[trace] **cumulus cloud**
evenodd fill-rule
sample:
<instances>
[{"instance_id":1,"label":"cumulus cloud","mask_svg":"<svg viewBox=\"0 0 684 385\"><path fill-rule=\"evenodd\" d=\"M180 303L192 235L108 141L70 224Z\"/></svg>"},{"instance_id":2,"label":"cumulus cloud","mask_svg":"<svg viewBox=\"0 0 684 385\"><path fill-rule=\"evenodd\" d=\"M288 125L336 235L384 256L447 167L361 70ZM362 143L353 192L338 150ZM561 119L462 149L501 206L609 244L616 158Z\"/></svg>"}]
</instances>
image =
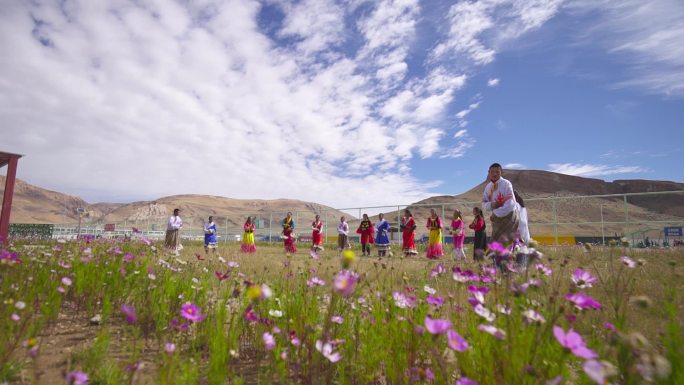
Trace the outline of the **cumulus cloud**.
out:
<instances>
[{"instance_id":1,"label":"cumulus cloud","mask_svg":"<svg viewBox=\"0 0 684 385\"><path fill-rule=\"evenodd\" d=\"M495 87L499 84L500 80L499 78L493 78L488 80L487 85L490 87Z\"/></svg>"},{"instance_id":2,"label":"cumulus cloud","mask_svg":"<svg viewBox=\"0 0 684 385\"><path fill-rule=\"evenodd\" d=\"M642 167L636 166L631 166L592 164L562 163L549 164L549 171L560 173L568 175L591 177L592 176L603 176L619 174L641 173L648 172L648 170Z\"/></svg>"},{"instance_id":3,"label":"cumulus cloud","mask_svg":"<svg viewBox=\"0 0 684 385\"><path fill-rule=\"evenodd\" d=\"M243 0L177 2L169 0L145 2L118 1L56 2L39 1L6 3L0 16L0 114L3 118L2 137L6 150L25 154L18 176L35 184L97 200L146 199L181 193L213 194L239 198L297 198L337 206L384 204L390 195L395 203L409 203L428 197L441 181L416 179L410 163L417 158L458 158L477 143L464 127L465 116L481 102L471 103L459 119L463 127L454 127L454 114L450 109L467 80L470 66L453 64L465 51L477 65L492 61L498 42L484 37L492 31L517 36L553 15L552 2L536 1L537 7L522 7L511 1L481 8L465 3L454 4L448 14L449 28L438 33L423 62L412 55L423 14L418 0L340 1L326 0L270 0L262 2ZM493 21L505 14L505 22L495 30ZM468 28L458 33L463 22Z\"/></svg>"}]
</instances>

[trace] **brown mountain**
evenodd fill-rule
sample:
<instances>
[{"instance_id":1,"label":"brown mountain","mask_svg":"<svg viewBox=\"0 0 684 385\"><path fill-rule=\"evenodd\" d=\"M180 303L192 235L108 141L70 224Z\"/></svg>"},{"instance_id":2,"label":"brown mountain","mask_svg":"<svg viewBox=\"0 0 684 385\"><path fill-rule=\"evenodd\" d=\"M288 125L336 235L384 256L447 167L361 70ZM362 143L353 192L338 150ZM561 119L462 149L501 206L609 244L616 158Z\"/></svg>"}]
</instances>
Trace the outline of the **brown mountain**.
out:
<instances>
[{"instance_id":1,"label":"brown mountain","mask_svg":"<svg viewBox=\"0 0 684 385\"><path fill-rule=\"evenodd\" d=\"M240 227L247 216L257 216L267 226L272 217L273 222L279 222L287 211L292 211L300 222L312 220L315 212L327 211L331 221L344 213L326 206L314 203L288 199L264 200L248 200L234 199L217 196L193 195L179 195L166 197L151 201L142 201L130 203L99 203L91 204L80 198L48 190L17 180L15 186L10 223L74 223L78 221L77 208L85 208L84 223L125 223L132 226L143 226L152 225L163 226L174 208L180 208L185 224L190 227L198 227L212 214L218 223L232 227ZM0 195L4 189L5 177L0 175Z\"/></svg>"},{"instance_id":2,"label":"brown mountain","mask_svg":"<svg viewBox=\"0 0 684 385\"><path fill-rule=\"evenodd\" d=\"M672 191L684 191L684 183L665 181L637 180L619 180L608 182L598 179L579 177L538 170L505 170L504 177L512 182L514 189L520 193L526 204L532 230L538 234L551 234L557 230L551 224L555 222L563 224L556 227L559 234L600 234L600 224L603 218L605 232L611 235L615 233L622 234L656 226L648 221L669 221L675 224L684 222L684 193L676 194L659 194L628 197L626 205L622 196L616 197L594 197L578 198L582 196L661 192ZM436 196L415 203L409 206L415 218L419 219L420 225L429 215L430 205L434 205L440 215L442 204L445 208L445 217L450 218L454 208L459 208L468 222L472 217L472 207L481 205L482 195L486 182L484 181L463 194L452 196ZM629 225L613 224L609 222L625 222L627 218ZM397 212L385 214L391 218L396 218ZM596 222L593 224L579 224L582 222Z\"/></svg>"}]
</instances>

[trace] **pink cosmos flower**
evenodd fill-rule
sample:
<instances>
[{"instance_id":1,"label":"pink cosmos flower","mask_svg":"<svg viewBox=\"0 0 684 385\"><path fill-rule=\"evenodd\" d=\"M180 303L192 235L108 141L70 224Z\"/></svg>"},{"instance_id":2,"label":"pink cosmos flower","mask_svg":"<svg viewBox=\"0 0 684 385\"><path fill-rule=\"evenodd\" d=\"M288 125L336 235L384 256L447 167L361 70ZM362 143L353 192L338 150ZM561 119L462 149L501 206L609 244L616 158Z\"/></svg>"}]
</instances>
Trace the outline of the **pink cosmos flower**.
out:
<instances>
[{"instance_id":1,"label":"pink cosmos flower","mask_svg":"<svg viewBox=\"0 0 684 385\"><path fill-rule=\"evenodd\" d=\"M134 306L126 304L123 304L121 307L122 314L123 312L126 317L126 321L130 324L134 324L137 320L136 310L135 310Z\"/></svg>"},{"instance_id":2,"label":"pink cosmos flower","mask_svg":"<svg viewBox=\"0 0 684 385\"><path fill-rule=\"evenodd\" d=\"M501 256L505 256L509 254L510 251L504 246L500 243L496 242L493 242L488 244L489 249L494 252Z\"/></svg>"},{"instance_id":3,"label":"pink cosmos flower","mask_svg":"<svg viewBox=\"0 0 684 385\"><path fill-rule=\"evenodd\" d=\"M575 285L579 288L589 288L593 286L593 283L597 281L597 278L593 276L588 272L578 267L572 275L572 280Z\"/></svg>"},{"instance_id":4,"label":"pink cosmos flower","mask_svg":"<svg viewBox=\"0 0 684 385\"><path fill-rule=\"evenodd\" d=\"M180 313L182 317L192 322L198 322L202 321L205 317L205 315L201 314L199 308L194 304L190 303L186 303L182 305Z\"/></svg>"},{"instance_id":5,"label":"pink cosmos flower","mask_svg":"<svg viewBox=\"0 0 684 385\"><path fill-rule=\"evenodd\" d=\"M550 276L552 273L552 269L544 265L544 264L539 263L535 265L535 268L546 276Z\"/></svg>"},{"instance_id":6,"label":"pink cosmos flower","mask_svg":"<svg viewBox=\"0 0 684 385\"><path fill-rule=\"evenodd\" d=\"M321 259L320 258L316 251L312 249L309 253L312 259L317 260Z\"/></svg>"},{"instance_id":7,"label":"pink cosmos flower","mask_svg":"<svg viewBox=\"0 0 684 385\"><path fill-rule=\"evenodd\" d=\"M479 276L472 271L469 270L463 271L459 268L461 267L455 267L452 271L452 277L455 281L460 282L478 281L480 280Z\"/></svg>"},{"instance_id":8,"label":"pink cosmos flower","mask_svg":"<svg viewBox=\"0 0 684 385\"><path fill-rule=\"evenodd\" d=\"M359 278L358 274L348 270L343 270L338 273L335 277L334 282L334 289L339 293L344 296L348 296L352 294L357 283Z\"/></svg>"},{"instance_id":9,"label":"pink cosmos flower","mask_svg":"<svg viewBox=\"0 0 684 385\"><path fill-rule=\"evenodd\" d=\"M79 371L74 371L67 373L65 376L65 380L68 384L77 385L87 385L89 380L88 376L86 373Z\"/></svg>"},{"instance_id":10,"label":"pink cosmos flower","mask_svg":"<svg viewBox=\"0 0 684 385\"><path fill-rule=\"evenodd\" d=\"M432 334L442 334L446 332L451 326L451 322L446 319L433 319L426 315L425 320L425 328Z\"/></svg>"},{"instance_id":11,"label":"pink cosmos flower","mask_svg":"<svg viewBox=\"0 0 684 385\"><path fill-rule=\"evenodd\" d=\"M169 354L171 354L175 352L176 346L175 344L171 343L165 343L164 348L165 352Z\"/></svg>"},{"instance_id":12,"label":"pink cosmos flower","mask_svg":"<svg viewBox=\"0 0 684 385\"><path fill-rule=\"evenodd\" d=\"M478 305L474 306L474 310L476 314L482 317L489 322L493 322L495 318L495 314L481 304L476 304Z\"/></svg>"},{"instance_id":13,"label":"pink cosmos flower","mask_svg":"<svg viewBox=\"0 0 684 385\"><path fill-rule=\"evenodd\" d=\"M215 272L215 275L220 282L229 278L230 274L230 270L229 270L224 273L222 273L218 271Z\"/></svg>"},{"instance_id":14,"label":"pink cosmos flower","mask_svg":"<svg viewBox=\"0 0 684 385\"><path fill-rule=\"evenodd\" d=\"M458 352L462 352L468 349L469 345L467 341L458 333L452 329L447 331L448 346L452 349Z\"/></svg>"},{"instance_id":15,"label":"pink cosmos flower","mask_svg":"<svg viewBox=\"0 0 684 385\"><path fill-rule=\"evenodd\" d=\"M429 275L430 278L434 278L440 275L446 271L443 265L442 264L438 264L437 266L432 269Z\"/></svg>"},{"instance_id":16,"label":"pink cosmos flower","mask_svg":"<svg viewBox=\"0 0 684 385\"><path fill-rule=\"evenodd\" d=\"M455 385L476 385L480 384L478 382L466 377L462 377L457 380Z\"/></svg>"},{"instance_id":17,"label":"pink cosmos flower","mask_svg":"<svg viewBox=\"0 0 684 385\"><path fill-rule=\"evenodd\" d=\"M604 322L603 325L605 328L611 331L615 331L616 329L616 328L613 323L608 322Z\"/></svg>"},{"instance_id":18,"label":"pink cosmos flower","mask_svg":"<svg viewBox=\"0 0 684 385\"><path fill-rule=\"evenodd\" d=\"M123 262L126 263L128 263L134 260L135 258L135 256L129 253L127 253L123 258Z\"/></svg>"},{"instance_id":19,"label":"pink cosmos flower","mask_svg":"<svg viewBox=\"0 0 684 385\"><path fill-rule=\"evenodd\" d=\"M635 268L637 264L636 263L636 262L629 257L627 256L622 256L621 258L620 256L620 261L628 267L631 268Z\"/></svg>"},{"instance_id":20,"label":"pink cosmos flower","mask_svg":"<svg viewBox=\"0 0 684 385\"><path fill-rule=\"evenodd\" d=\"M569 329L567 333L560 327L554 325L553 331L556 339L561 345L572 352L576 356L581 358L590 359L596 358L597 354L593 351L587 348L581 336L572 329Z\"/></svg>"},{"instance_id":21,"label":"pink cosmos flower","mask_svg":"<svg viewBox=\"0 0 684 385\"><path fill-rule=\"evenodd\" d=\"M56 289L59 293L60 293L64 294L66 291L64 287L60 286Z\"/></svg>"},{"instance_id":22,"label":"pink cosmos flower","mask_svg":"<svg viewBox=\"0 0 684 385\"><path fill-rule=\"evenodd\" d=\"M273 335L268 332L264 332L262 336L262 339L267 350L269 351L274 349L275 347L275 340Z\"/></svg>"},{"instance_id":23,"label":"pink cosmos flower","mask_svg":"<svg viewBox=\"0 0 684 385\"><path fill-rule=\"evenodd\" d=\"M429 304L436 306L440 306L444 304L444 300L443 298L438 296L428 295L426 299L426 302Z\"/></svg>"},{"instance_id":24,"label":"pink cosmos flower","mask_svg":"<svg viewBox=\"0 0 684 385\"><path fill-rule=\"evenodd\" d=\"M17 322L21 319L20 316L15 313L12 313L10 317L11 320Z\"/></svg>"},{"instance_id":25,"label":"pink cosmos flower","mask_svg":"<svg viewBox=\"0 0 684 385\"><path fill-rule=\"evenodd\" d=\"M229 261L227 264L228 267L231 268L235 268L239 267L239 264L237 262L233 261Z\"/></svg>"},{"instance_id":26,"label":"pink cosmos flower","mask_svg":"<svg viewBox=\"0 0 684 385\"><path fill-rule=\"evenodd\" d=\"M486 325L482 324L478 326L478 330L486 332L498 339L501 340L505 339L506 335L505 331L502 330L492 325Z\"/></svg>"},{"instance_id":27,"label":"pink cosmos flower","mask_svg":"<svg viewBox=\"0 0 684 385\"><path fill-rule=\"evenodd\" d=\"M415 296L408 296L403 293L397 292L393 292L393 296L394 302L396 306L403 309L408 308L412 308L416 306L415 300Z\"/></svg>"},{"instance_id":28,"label":"pink cosmos flower","mask_svg":"<svg viewBox=\"0 0 684 385\"><path fill-rule=\"evenodd\" d=\"M585 361L583 365L583 369L586 374L590 378L596 383L600 385L607 384L606 378L607 376L607 372L606 368L603 363L593 359Z\"/></svg>"},{"instance_id":29,"label":"pink cosmos flower","mask_svg":"<svg viewBox=\"0 0 684 385\"><path fill-rule=\"evenodd\" d=\"M312 287L319 286L323 286L325 285L325 281L315 276L306 281L307 286Z\"/></svg>"},{"instance_id":30,"label":"pink cosmos flower","mask_svg":"<svg viewBox=\"0 0 684 385\"><path fill-rule=\"evenodd\" d=\"M58 263L59 266L63 268L67 269L71 268L71 264L68 263L64 261L60 260Z\"/></svg>"},{"instance_id":31,"label":"pink cosmos flower","mask_svg":"<svg viewBox=\"0 0 684 385\"><path fill-rule=\"evenodd\" d=\"M321 340L317 340L315 345L316 350L322 353L324 357L333 363L338 362L342 357L339 352L334 352L334 347L331 343L327 342L324 344Z\"/></svg>"},{"instance_id":32,"label":"pink cosmos flower","mask_svg":"<svg viewBox=\"0 0 684 385\"><path fill-rule=\"evenodd\" d=\"M61 279L61 283L65 286L71 286L73 282L70 278L66 277L64 277Z\"/></svg>"},{"instance_id":33,"label":"pink cosmos flower","mask_svg":"<svg viewBox=\"0 0 684 385\"><path fill-rule=\"evenodd\" d=\"M293 346L298 347L301 345L301 342L297 335L295 331L290 331L289 333L289 337L290 341Z\"/></svg>"},{"instance_id":34,"label":"pink cosmos flower","mask_svg":"<svg viewBox=\"0 0 684 385\"><path fill-rule=\"evenodd\" d=\"M599 309L603 306L599 302L583 293L575 293L567 294L565 298L569 301L573 303L578 309L586 309L590 308L595 309Z\"/></svg>"},{"instance_id":35,"label":"pink cosmos flower","mask_svg":"<svg viewBox=\"0 0 684 385\"><path fill-rule=\"evenodd\" d=\"M339 316L334 316L330 318L333 323L342 324L344 320L343 317Z\"/></svg>"},{"instance_id":36,"label":"pink cosmos flower","mask_svg":"<svg viewBox=\"0 0 684 385\"><path fill-rule=\"evenodd\" d=\"M545 323L545 318L539 313L531 309L529 309L523 312L523 319L526 323L530 324L535 323Z\"/></svg>"}]
</instances>

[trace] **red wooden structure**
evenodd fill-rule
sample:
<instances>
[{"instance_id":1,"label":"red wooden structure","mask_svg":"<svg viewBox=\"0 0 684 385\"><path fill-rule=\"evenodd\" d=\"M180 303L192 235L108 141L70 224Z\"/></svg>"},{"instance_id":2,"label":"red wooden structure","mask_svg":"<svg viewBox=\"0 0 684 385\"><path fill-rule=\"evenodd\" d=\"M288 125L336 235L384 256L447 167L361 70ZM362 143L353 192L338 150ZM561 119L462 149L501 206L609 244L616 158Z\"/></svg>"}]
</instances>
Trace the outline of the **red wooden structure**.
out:
<instances>
[{"instance_id":1,"label":"red wooden structure","mask_svg":"<svg viewBox=\"0 0 684 385\"><path fill-rule=\"evenodd\" d=\"M10 215L16 175L18 160L22 155L3 152L0 152L0 168L8 165L5 184L4 194L2 204L2 210L0 214L0 243L4 242L8 237Z\"/></svg>"}]
</instances>

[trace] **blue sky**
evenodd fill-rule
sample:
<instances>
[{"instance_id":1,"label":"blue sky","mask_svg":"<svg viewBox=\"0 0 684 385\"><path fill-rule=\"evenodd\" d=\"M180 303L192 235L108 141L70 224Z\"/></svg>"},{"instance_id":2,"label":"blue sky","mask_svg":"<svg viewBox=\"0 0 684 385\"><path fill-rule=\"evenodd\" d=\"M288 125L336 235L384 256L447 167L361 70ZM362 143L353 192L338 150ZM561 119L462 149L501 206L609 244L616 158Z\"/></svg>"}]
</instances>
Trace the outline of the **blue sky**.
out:
<instances>
[{"instance_id":1,"label":"blue sky","mask_svg":"<svg viewBox=\"0 0 684 385\"><path fill-rule=\"evenodd\" d=\"M122 1L11 1L4 4L0 19L0 150L25 154L17 176L39 186L97 201L125 201L191 193L250 199L293 198L340 207L405 204L438 194L459 194L483 181L488 165L496 160L509 168L546 170L602 179L647 179L684 181L679 165L682 154L680 127L684 117L684 9L682 1L494 0L482 1L332 0Z\"/></svg>"}]
</instances>

